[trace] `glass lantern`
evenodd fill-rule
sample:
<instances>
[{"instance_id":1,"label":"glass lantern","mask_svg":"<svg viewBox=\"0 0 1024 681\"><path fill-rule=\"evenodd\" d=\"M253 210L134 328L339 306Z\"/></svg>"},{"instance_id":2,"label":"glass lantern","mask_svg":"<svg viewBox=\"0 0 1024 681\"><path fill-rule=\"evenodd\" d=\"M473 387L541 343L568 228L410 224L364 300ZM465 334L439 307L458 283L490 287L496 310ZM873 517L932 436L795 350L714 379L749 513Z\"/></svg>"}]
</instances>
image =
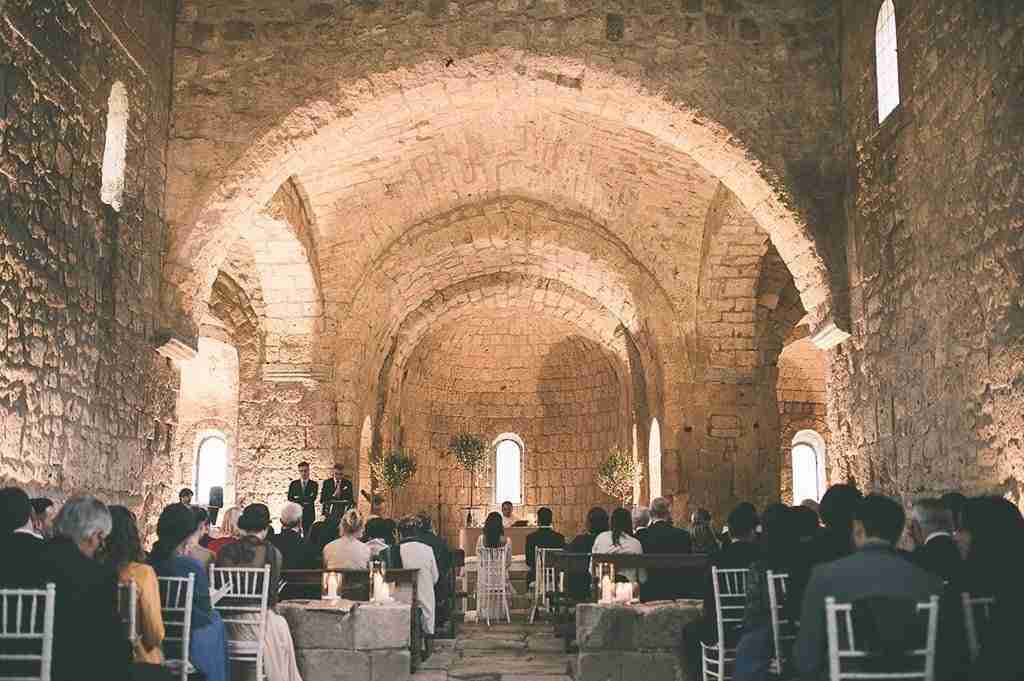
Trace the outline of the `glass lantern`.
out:
<instances>
[{"instance_id":1,"label":"glass lantern","mask_svg":"<svg viewBox=\"0 0 1024 681\"><path fill-rule=\"evenodd\" d=\"M370 599L374 602L382 602L388 600L389 596L389 590L386 581L386 570L384 562L380 560L372 560L370 566Z\"/></svg>"},{"instance_id":2,"label":"glass lantern","mask_svg":"<svg viewBox=\"0 0 1024 681\"><path fill-rule=\"evenodd\" d=\"M329 571L322 572L322 589L321 596L322 600L338 600L340 597L339 593L341 584L341 573Z\"/></svg>"},{"instance_id":3,"label":"glass lantern","mask_svg":"<svg viewBox=\"0 0 1024 681\"><path fill-rule=\"evenodd\" d=\"M596 563L594 573L598 583L599 603L612 603L615 599L615 566L611 563Z\"/></svg>"}]
</instances>

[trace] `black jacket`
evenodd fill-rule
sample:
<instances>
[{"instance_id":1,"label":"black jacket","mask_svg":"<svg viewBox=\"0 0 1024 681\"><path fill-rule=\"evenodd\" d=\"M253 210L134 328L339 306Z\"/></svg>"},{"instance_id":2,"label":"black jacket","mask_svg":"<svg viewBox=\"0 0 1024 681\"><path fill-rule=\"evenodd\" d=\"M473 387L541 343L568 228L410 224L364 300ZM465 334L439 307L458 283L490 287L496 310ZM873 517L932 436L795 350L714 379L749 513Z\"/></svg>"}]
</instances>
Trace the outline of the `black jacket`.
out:
<instances>
[{"instance_id":1,"label":"black jacket","mask_svg":"<svg viewBox=\"0 0 1024 681\"><path fill-rule=\"evenodd\" d=\"M41 559L46 543L41 539L33 535L21 532L15 532L0 539L0 588L35 588L40 587L44 584L41 574Z\"/></svg>"},{"instance_id":2,"label":"black jacket","mask_svg":"<svg viewBox=\"0 0 1024 681\"><path fill-rule=\"evenodd\" d=\"M911 559L915 564L929 572L942 578L946 581L958 580L962 565L960 553L952 537L947 535L940 535L933 538L922 546L915 549L911 555Z\"/></svg>"},{"instance_id":3,"label":"black jacket","mask_svg":"<svg viewBox=\"0 0 1024 681\"><path fill-rule=\"evenodd\" d=\"M331 502L347 502L350 507L355 504L353 487L353 483L348 479L343 477L340 485L336 490L336 484L333 477L323 481L321 488L321 501L324 516L330 516L330 509L329 507Z\"/></svg>"},{"instance_id":4,"label":"black jacket","mask_svg":"<svg viewBox=\"0 0 1024 681\"><path fill-rule=\"evenodd\" d=\"M536 548L564 548L565 544L565 539L563 535L554 531L549 527L541 527L527 536L525 550L528 569L528 583L532 583L535 579L536 568L535 564L536 552Z\"/></svg>"},{"instance_id":5,"label":"black jacket","mask_svg":"<svg viewBox=\"0 0 1024 681\"><path fill-rule=\"evenodd\" d=\"M319 569L323 567L321 552L310 543L304 540L298 531L291 529L285 529L269 539L282 555L282 570L296 570Z\"/></svg>"},{"instance_id":6,"label":"black jacket","mask_svg":"<svg viewBox=\"0 0 1024 681\"><path fill-rule=\"evenodd\" d=\"M83 555L76 545L66 538L56 538L47 545L41 557L41 582L53 582L56 587L56 599L52 675L53 681L78 681L85 679L125 680L129 677L132 651L125 635L117 611L117 580L113 570Z\"/></svg>"},{"instance_id":7,"label":"black jacket","mask_svg":"<svg viewBox=\"0 0 1024 681\"><path fill-rule=\"evenodd\" d=\"M287 496L288 500L300 504L303 510L304 525L307 518L312 518L315 514L315 505L318 493L318 483L310 478L305 494L303 491L301 478L298 480L294 480L290 483Z\"/></svg>"},{"instance_id":8,"label":"black jacket","mask_svg":"<svg viewBox=\"0 0 1024 681\"><path fill-rule=\"evenodd\" d=\"M691 537L687 530L675 527L668 521L657 521L646 528L640 539L644 554L682 554L691 553L692 547ZM687 593L684 585L675 570L647 569L647 580L642 586L642 595L644 601L667 600L684 597Z\"/></svg>"}]
</instances>

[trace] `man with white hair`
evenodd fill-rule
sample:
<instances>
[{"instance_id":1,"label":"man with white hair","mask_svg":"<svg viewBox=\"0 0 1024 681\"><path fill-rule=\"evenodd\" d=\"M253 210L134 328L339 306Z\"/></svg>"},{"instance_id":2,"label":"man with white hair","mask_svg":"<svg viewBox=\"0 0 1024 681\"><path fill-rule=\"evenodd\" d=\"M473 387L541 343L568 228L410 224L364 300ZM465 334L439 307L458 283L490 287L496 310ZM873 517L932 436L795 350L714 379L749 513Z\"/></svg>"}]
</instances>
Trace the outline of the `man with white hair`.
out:
<instances>
[{"instance_id":1,"label":"man with white hair","mask_svg":"<svg viewBox=\"0 0 1024 681\"><path fill-rule=\"evenodd\" d=\"M634 529L634 534L637 539L643 543L643 538L650 524L651 520L650 512L648 508L644 506L637 506L632 511L632 518Z\"/></svg>"},{"instance_id":2,"label":"man with white hair","mask_svg":"<svg viewBox=\"0 0 1024 681\"><path fill-rule=\"evenodd\" d=\"M269 539L282 555L283 559L282 569L286 570L301 569L318 569L322 567L320 552L302 537L301 526L303 515L303 509L298 503L288 502L281 508L280 517L282 530Z\"/></svg>"},{"instance_id":3,"label":"man with white hair","mask_svg":"<svg viewBox=\"0 0 1024 681\"><path fill-rule=\"evenodd\" d=\"M940 499L924 498L913 503L910 527L910 532L916 548L911 555L913 562L923 569L948 581L957 577L961 569L961 557L952 534L953 530L953 518L949 509Z\"/></svg>"},{"instance_id":4,"label":"man with white hair","mask_svg":"<svg viewBox=\"0 0 1024 681\"><path fill-rule=\"evenodd\" d=\"M641 542L644 554L687 554L692 552L692 542L688 530L672 526L671 503L666 497L659 497L652 500L650 508L651 523L644 533ZM683 597L683 584L675 570L649 569L647 581L642 586L642 601L667 600Z\"/></svg>"},{"instance_id":5,"label":"man with white hair","mask_svg":"<svg viewBox=\"0 0 1024 681\"><path fill-rule=\"evenodd\" d=\"M55 537L45 548L41 557L41 582L54 582L56 589L56 599L52 670L52 681L68 681L84 679L127 679L130 672L131 650L121 630L121 622L116 610L117 580L113 569L95 559L111 531L112 521L108 507L92 496L79 496L66 501L55 521Z\"/></svg>"}]
</instances>

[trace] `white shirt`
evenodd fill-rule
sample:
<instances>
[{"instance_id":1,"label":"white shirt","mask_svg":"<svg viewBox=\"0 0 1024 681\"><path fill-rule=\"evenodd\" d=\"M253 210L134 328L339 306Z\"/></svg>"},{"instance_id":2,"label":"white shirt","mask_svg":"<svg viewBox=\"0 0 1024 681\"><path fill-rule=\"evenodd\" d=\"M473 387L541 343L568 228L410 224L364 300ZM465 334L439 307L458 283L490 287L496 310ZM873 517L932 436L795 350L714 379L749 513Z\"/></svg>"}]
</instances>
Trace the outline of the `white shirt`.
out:
<instances>
[{"instance_id":1,"label":"white shirt","mask_svg":"<svg viewBox=\"0 0 1024 681\"><path fill-rule=\"evenodd\" d=\"M517 521L514 515L507 517L503 515L502 516L503 527L507 528L513 526Z\"/></svg>"},{"instance_id":2,"label":"white shirt","mask_svg":"<svg viewBox=\"0 0 1024 681\"><path fill-rule=\"evenodd\" d=\"M435 597L434 586L439 578L439 572L433 550L430 546L417 541L407 541L400 544L399 548L403 568L410 569L418 569L417 578L417 593L420 606L423 612L423 625L425 633L432 636L435 631Z\"/></svg>"},{"instance_id":3,"label":"white shirt","mask_svg":"<svg viewBox=\"0 0 1024 681\"><path fill-rule=\"evenodd\" d=\"M929 534L925 539L924 544L926 544L934 538L942 536L948 537L952 537L951 533L944 531L937 531Z\"/></svg>"},{"instance_id":4,"label":"white shirt","mask_svg":"<svg viewBox=\"0 0 1024 681\"><path fill-rule=\"evenodd\" d=\"M14 529L14 533L18 533L27 534L45 542L45 538L34 529L34 527L23 527L15 530Z\"/></svg>"},{"instance_id":5,"label":"white shirt","mask_svg":"<svg viewBox=\"0 0 1024 681\"><path fill-rule=\"evenodd\" d=\"M591 553L596 554L643 554L643 549L640 541L627 534L622 534L619 539L619 545L613 544L613 533L609 530L597 535ZM624 568L619 572L632 582L641 581L646 581L646 571L642 569L638 571L633 568Z\"/></svg>"}]
</instances>

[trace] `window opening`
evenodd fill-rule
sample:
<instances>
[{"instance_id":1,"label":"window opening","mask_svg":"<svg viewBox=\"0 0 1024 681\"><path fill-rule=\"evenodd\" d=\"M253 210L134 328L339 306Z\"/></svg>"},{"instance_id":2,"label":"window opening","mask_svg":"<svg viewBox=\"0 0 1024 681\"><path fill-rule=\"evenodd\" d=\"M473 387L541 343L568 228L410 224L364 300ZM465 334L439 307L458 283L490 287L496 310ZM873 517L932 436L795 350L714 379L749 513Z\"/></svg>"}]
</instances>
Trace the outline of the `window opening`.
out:
<instances>
[{"instance_id":1,"label":"window opening","mask_svg":"<svg viewBox=\"0 0 1024 681\"><path fill-rule=\"evenodd\" d=\"M113 84L108 102L106 134L102 171L101 200L119 212L122 206L125 181L125 168L129 109L127 93L124 85L118 81Z\"/></svg>"},{"instance_id":2,"label":"window opening","mask_svg":"<svg viewBox=\"0 0 1024 681\"><path fill-rule=\"evenodd\" d=\"M881 7L877 18L875 38L877 95L878 103L878 119L880 125L898 105L900 101L896 26L895 10L892 0L885 0Z\"/></svg>"},{"instance_id":3,"label":"window opening","mask_svg":"<svg viewBox=\"0 0 1024 681\"><path fill-rule=\"evenodd\" d=\"M227 443L222 436L217 435L204 438L200 444L197 456L195 488L196 494L196 504L205 505L209 503L210 491L212 487L225 487L227 479Z\"/></svg>"},{"instance_id":4,"label":"window opening","mask_svg":"<svg viewBox=\"0 0 1024 681\"><path fill-rule=\"evenodd\" d=\"M649 473L649 486L650 498L653 499L662 496L662 460L660 426L656 417L652 421L649 439L648 463Z\"/></svg>"},{"instance_id":5,"label":"window opening","mask_svg":"<svg viewBox=\"0 0 1024 681\"><path fill-rule=\"evenodd\" d=\"M522 459L522 448L519 443L511 439L504 439L498 442L495 452L495 503L509 501L517 505L522 503L522 488L521 481Z\"/></svg>"}]
</instances>

